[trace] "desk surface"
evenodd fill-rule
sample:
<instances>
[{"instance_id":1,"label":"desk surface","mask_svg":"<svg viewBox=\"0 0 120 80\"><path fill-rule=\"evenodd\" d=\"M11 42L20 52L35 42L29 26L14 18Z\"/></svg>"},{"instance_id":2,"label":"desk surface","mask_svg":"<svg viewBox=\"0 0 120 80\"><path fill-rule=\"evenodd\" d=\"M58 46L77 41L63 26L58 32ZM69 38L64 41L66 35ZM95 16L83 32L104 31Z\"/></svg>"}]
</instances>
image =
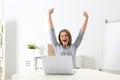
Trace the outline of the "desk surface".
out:
<instances>
[{"instance_id":1,"label":"desk surface","mask_svg":"<svg viewBox=\"0 0 120 80\"><path fill-rule=\"evenodd\" d=\"M44 71L43 70L37 71L33 71L24 73L16 74L12 76L12 80L120 80L120 75L110 73L97 71L98 70L84 69L76 69L76 73L73 75L48 75L44 74Z\"/></svg>"}]
</instances>

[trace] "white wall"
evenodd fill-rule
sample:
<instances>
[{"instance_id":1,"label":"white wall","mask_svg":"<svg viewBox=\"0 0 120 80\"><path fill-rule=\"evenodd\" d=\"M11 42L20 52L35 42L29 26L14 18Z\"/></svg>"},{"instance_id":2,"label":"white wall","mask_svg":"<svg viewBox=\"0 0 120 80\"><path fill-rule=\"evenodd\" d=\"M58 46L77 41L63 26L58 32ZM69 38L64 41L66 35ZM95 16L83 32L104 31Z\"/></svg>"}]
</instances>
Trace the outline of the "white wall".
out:
<instances>
[{"instance_id":1,"label":"white wall","mask_svg":"<svg viewBox=\"0 0 120 80\"><path fill-rule=\"evenodd\" d=\"M70 30L72 34L73 38L73 42L77 35L83 20L82 11L87 11L89 15L89 21L87 29L83 40L80 46L77 51L77 54L81 54L83 56L82 67L84 68L88 68L97 69L102 65L102 61L104 50L104 35L105 25L104 21L106 18L109 19L120 18L119 4L118 4L120 1L118 0L98 0L100 1L93 0L87 1L89 0L61 0L57 1L43 0L4 0L4 7L5 19L8 20L17 20L18 23L16 27L17 27L17 31L18 31L16 35L17 37L17 51L16 55L18 56L16 64L18 65L17 70L17 72L21 72L22 70L22 58L27 52L27 50L26 45L31 42L33 43L37 43L39 45L44 44L42 45L47 45L45 44L50 43L48 31L46 23L47 21L47 10L53 7L55 8L55 12L53 15L54 23L56 27L56 32L58 35L59 30L62 28L66 28Z\"/></svg>"},{"instance_id":2,"label":"white wall","mask_svg":"<svg viewBox=\"0 0 120 80\"><path fill-rule=\"evenodd\" d=\"M1 6L2 2L1 0L0 2L0 18L1 20L2 12L2 4Z\"/></svg>"},{"instance_id":3,"label":"white wall","mask_svg":"<svg viewBox=\"0 0 120 80\"><path fill-rule=\"evenodd\" d=\"M3 1L4 0L0 0L0 23L3 18L3 3L2 5Z\"/></svg>"},{"instance_id":4,"label":"white wall","mask_svg":"<svg viewBox=\"0 0 120 80\"><path fill-rule=\"evenodd\" d=\"M2 11L1 4L1 0L0 3L0 19L1 17L1 9Z\"/></svg>"}]
</instances>

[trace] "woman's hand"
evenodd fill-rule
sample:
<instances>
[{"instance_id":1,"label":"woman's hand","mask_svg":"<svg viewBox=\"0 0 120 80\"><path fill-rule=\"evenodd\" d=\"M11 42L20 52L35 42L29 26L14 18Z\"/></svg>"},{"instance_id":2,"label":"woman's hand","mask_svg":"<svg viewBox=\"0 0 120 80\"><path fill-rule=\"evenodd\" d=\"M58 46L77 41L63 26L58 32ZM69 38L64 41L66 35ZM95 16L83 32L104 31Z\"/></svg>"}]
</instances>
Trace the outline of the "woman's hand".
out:
<instances>
[{"instance_id":1,"label":"woman's hand","mask_svg":"<svg viewBox=\"0 0 120 80\"><path fill-rule=\"evenodd\" d=\"M49 10L48 13L48 14L52 14L54 12L54 8L53 8Z\"/></svg>"},{"instance_id":2,"label":"woman's hand","mask_svg":"<svg viewBox=\"0 0 120 80\"><path fill-rule=\"evenodd\" d=\"M83 13L84 17L88 18L89 17L87 12L83 11Z\"/></svg>"}]
</instances>

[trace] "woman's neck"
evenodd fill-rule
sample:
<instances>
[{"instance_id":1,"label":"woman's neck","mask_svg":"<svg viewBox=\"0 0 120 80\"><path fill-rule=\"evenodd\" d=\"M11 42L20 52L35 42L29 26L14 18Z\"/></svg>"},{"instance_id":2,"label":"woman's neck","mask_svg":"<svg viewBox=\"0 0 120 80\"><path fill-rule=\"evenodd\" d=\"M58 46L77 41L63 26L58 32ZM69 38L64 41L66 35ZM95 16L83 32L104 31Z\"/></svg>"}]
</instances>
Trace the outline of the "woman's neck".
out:
<instances>
[{"instance_id":1,"label":"woman's neck","mask_svg":"<svg viewBox=\"0 0 120 80\"><path fill-rule=\"evenodd\" d=\"M67 44L63 44L64 49L65 48L69 46Z\"/></svg>"}]
</instances>

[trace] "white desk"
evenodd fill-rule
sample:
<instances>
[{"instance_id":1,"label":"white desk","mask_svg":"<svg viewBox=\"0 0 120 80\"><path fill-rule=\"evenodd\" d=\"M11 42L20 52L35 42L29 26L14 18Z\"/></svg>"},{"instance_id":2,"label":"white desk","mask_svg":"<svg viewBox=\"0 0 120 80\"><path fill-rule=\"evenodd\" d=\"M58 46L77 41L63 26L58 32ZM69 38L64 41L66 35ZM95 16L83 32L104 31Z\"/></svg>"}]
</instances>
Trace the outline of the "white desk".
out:
<instances>
[{"instance_id":1,"label":"white desk","mask_svg":"<svg viewBox=\"0 0 120 80\"><path fill-rule=\"evenodd\" d=\"M44 74L44 71L43 70L37 71L28 72L24 73L16 74L12 76L12 80L120 80L120 75L113 74L104 72L96 71L97 70L83 69L77 69L75 74L73 75L48 75Z\"/></svg>"}]
</instances>

